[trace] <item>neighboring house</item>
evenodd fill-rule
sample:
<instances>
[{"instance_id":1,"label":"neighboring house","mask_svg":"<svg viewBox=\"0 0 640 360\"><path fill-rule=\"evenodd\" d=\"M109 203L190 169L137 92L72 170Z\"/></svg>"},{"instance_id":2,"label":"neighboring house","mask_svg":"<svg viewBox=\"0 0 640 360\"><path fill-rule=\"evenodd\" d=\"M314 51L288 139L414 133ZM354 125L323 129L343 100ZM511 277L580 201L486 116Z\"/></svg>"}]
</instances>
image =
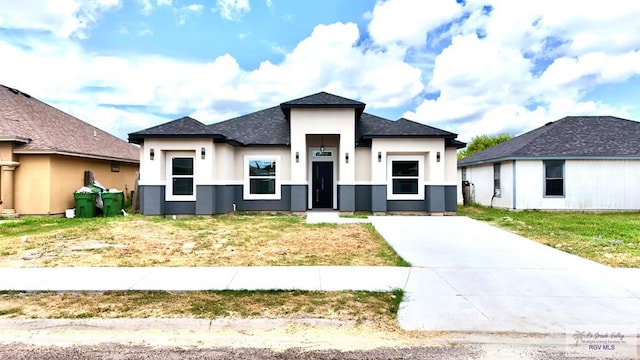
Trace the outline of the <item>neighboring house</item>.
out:
<instances>
[{"instance_id":1,"label":"neighboring house","mask_svg":"<svg viewBox=\"0 0 640 360\"><path fill-rule=\"evenodd\" d=\"M139 148L124 141L38 100L21 91L0 85L0 201L0 209L3 214L43 215L64 213L65 209L75 207L73 192L84 185L84 170L93 170L96 179L106 187L123 190L127 187L133 189L135 182L135 174L139 166Z\"/></svg>"},{"instance_id":2,"label":"neighboring house","mask_svg":"<svg viewBox=\"0 0 640 360\"><path fill-rule=\"evenodd\" d=\"M465 158L458 162L459 181L468 181L470 185L470 201L489 206L514 209L566 210L640 210L640 123L610 116L569 116L536 129L493 147ZM462 197L459 192L459 203Z\"/></svg>"},{"instance_id":3,"label":"neighboring house","mask_svg":"<svg viewBox=\"0 0 640 360\"><path fill-rule=\"evenodd\" d=\"M225 213L237 210L288 211L301 212L310 209L335 209L346 212L359 211L385 212L390 211L406 211L439 213L456 212L456 150L465 144L455 140L456 134L403 119L391 121L364 112L365 103L321 92L266 109L207 126L191 118L187 117L129 134L129 141L140 145L141 173L140 180L141 212L148 215Z\"/></svg>"}]
</instances>

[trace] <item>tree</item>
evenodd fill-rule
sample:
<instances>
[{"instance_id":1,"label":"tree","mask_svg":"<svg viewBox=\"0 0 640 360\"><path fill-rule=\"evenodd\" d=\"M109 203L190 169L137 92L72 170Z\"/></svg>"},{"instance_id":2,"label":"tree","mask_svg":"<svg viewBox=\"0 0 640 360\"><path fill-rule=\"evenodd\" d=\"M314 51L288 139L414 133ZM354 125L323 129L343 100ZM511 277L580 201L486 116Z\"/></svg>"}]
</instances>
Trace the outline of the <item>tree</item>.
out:
<instances>
[{"instance_id":1,"label":"tree","mask_svg":"<svg viewBox=\"0 0 640 360\"><path fill-rule=\"evenodd\" d=\"M492 136L486 135L482 135L474 137L472 139L467 145L465 149L460 150L457 155L458 159L462 159L463 158L484 150L509 140L513 137L508 134L501 134Z\"/></svg>"}]
</instances>

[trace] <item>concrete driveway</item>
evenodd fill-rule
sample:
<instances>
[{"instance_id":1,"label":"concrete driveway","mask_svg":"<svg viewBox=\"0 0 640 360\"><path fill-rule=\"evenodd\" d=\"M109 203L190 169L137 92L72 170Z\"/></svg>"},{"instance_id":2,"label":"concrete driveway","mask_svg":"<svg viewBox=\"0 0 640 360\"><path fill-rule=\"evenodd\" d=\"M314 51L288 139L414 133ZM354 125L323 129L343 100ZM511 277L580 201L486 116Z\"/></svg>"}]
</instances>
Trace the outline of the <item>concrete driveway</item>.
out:
<instances>
[{"instance_id":1,"label":"concrete driveway","mask_svg":"<svg viewBox=\"0 0 640 360\"><path fill-rule=\"evenodd\" d=\"M505 332L572 334L576 331L615 331L638 335L640 328L640 269L614 269L546 246L478 221L463 217L384 216L371 218L373 225L400 255L413 264L405 290L408 298L401 307L399 314L400 325L406 329L446 331Z\"/></svg>"}]
</instances>

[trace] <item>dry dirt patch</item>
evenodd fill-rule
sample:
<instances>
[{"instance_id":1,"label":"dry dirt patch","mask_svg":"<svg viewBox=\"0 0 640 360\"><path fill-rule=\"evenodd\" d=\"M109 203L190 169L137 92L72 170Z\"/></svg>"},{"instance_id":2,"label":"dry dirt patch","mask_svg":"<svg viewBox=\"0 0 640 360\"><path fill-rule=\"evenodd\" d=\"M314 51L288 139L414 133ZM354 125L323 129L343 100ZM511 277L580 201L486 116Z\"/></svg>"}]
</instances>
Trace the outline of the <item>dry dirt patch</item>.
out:
<instances>
[{"instance_id":1,"label":"dry dirt patch","mask_svg":"<svg viewBox=\"0 0 640 360\"><path fill-rule=\"evenodd\" d=\"M317 225L306 224L302 216L273 214L235 214L226 216L170 219L135 216L106 219L58 219L55 224L45 224L22 231L15 229L0 237L0 266L9 267L111 266L240 266L307 265L392 266L402 264L402 260L369 224Z\"/></svg>"}]
</instances>

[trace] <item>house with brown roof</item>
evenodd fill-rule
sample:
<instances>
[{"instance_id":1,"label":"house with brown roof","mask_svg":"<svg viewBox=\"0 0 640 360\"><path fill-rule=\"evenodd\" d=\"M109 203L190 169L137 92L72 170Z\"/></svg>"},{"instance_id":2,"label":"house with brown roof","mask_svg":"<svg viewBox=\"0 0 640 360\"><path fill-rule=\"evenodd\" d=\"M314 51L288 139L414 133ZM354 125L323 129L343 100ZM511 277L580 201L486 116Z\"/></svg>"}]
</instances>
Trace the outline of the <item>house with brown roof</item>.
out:
<instances>
[{"instance_id":1,"label":"house with brown roof","mask_svg":"<svg viewBox=\"0 0 640 360\"><path fill-rule=\"evenodd\" d=\"M147 129L129 134L129 142L141 145L141 164L139 188L141 212L150 215L227 213L235 210L254 211L306 211L312 209L328 209L344 211L452 213L456 211L456 150L466 145L456 140L457 134L405 119L393 121L365 112L365 103L324 92L320 92L234 118L206 125L188 116Z\"/></svg>"},{"instance_id":2,"label":"house with brown roof","mask_svg":"<svg viewBox=\"0 0 640 360\"><path fill-rule=\"evenodd\" d=\"M139 148L32 97L24 92L8 87L0 85L0 210L2 214L40 215L64 213L65 209L74 207L73 192L84 185L84 173L88 170L93 171L96 179L107 188L133 189L139 165Z\"/></svg>"}]
</instances>

